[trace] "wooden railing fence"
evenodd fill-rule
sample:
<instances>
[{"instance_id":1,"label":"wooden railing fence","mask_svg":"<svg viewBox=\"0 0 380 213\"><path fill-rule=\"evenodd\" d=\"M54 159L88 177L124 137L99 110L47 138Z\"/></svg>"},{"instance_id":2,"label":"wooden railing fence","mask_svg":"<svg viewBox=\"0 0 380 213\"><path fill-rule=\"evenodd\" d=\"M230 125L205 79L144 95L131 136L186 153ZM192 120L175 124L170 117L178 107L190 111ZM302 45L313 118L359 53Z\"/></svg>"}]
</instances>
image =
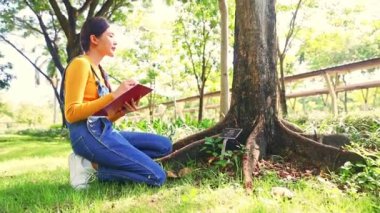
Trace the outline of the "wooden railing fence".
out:
<instances>
[{"instance_id":1,"label":"wooden railing fence","mask_svg":"<svg viewBox=\"0 0 380 213\"><path fill-rule=\"evenodd\" d=\"M349 73L354 72L376 68L380 68L380 58L375 58L367 60L351 63L319 70L288 76L284 78L285 84L288 88L293 83L307 80L313 78L324 78L327 86L324 88L315 89L311 88L306 90L288 91L287 89L286 98L289 99L295 99L301 97L305 97L319 95L328 95L336 98L332 98L331 102L333 114L337 113L336 109L337 105L336 94L342 92L364 89L375 88L380 87L380 78L358 83L340 85L337 81L338 77ZM199 96L197 95L177 100L165 102L158 105L153 116L155 117L170 116L182 116L186 113L197 113L197 101L199 100ZM206 106L205 105L205 111L212 110L212 116L218 117L219 109L219 101L220 91L204 94ZM147 116L148 107L142 107L134 114L136 118L143 115ZM335 82L330 79L335 77ZM212 101L207 101L211 99L215 99ZM194 102L196 104L190 104Z\"/></svg>"}]
</instances>

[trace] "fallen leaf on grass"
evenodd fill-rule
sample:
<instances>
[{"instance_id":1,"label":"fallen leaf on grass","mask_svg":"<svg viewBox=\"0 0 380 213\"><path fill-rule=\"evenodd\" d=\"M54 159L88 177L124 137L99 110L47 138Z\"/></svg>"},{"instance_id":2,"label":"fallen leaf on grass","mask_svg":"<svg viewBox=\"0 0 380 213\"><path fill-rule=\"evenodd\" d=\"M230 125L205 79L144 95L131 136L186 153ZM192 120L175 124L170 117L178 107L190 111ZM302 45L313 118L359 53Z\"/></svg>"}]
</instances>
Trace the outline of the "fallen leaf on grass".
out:
<instances>
[{"instance_id":1,"label":"fallen leaf on grass","mask_svg":"<svg viewBox=\"0 0 380 213\"><path fill-rule=\"evenodd\" d=\"M209 165L217 159L216 157L209 157L208 159L208 163Z\"/></svg>"},{"instance_id":2,"label":"fallen leaf on grass","mask_svg":"<svg viewBox=\"0 0 380 213\"><path fill-rule=\"evenodd\" d=\"M179 177L183 177L191 173L192 171L192 169L186 167L182 169L181 169L178 174Z\"/></svg>"},{"instance_id":3,"label":"fallen leaf on grass","mask_svg":"<svg viewBox=\"0 0 380 213\"><path fill-rule=\"evenodd\" d=\"M294 197L294 193L288 189L284 187L273 187L271 191L271 194L274 196L278 196L283 197L290 198Z\"/></svg>"},{"instance_id":4,"label":"fallen leaf on grass","mask_svg":"<svg viewBox=\"0 0 380 213\"><path fill-rule=\"evenodd\" d=\"M178 178L178 176L172 171L168 170L167 172L166 170L167 177L170 178Z\"/></svg>"}]
</instances>

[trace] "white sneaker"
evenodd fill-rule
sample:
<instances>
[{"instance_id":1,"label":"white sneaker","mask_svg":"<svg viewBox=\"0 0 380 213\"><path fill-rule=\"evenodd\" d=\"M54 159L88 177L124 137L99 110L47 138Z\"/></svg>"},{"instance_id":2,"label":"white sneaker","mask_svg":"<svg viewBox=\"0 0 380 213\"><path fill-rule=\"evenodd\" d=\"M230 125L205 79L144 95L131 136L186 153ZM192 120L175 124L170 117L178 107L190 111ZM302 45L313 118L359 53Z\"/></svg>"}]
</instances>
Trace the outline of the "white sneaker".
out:
<instances>
[{"instance_id":1,"label":"white sneaker","mask_svg":"<svg viewBox=\"0 0 380 213\"><path fill-rule=\"evenodd\" d=\"M73 188L77 190L84 189L88 188L88 184L91 178L94 177L94 174L96 171L92 166L91 162L84 158L80 156L73 153L72 152L69 156L69 163L70 179L70 183Z\"/></svg>"}]
</instances>

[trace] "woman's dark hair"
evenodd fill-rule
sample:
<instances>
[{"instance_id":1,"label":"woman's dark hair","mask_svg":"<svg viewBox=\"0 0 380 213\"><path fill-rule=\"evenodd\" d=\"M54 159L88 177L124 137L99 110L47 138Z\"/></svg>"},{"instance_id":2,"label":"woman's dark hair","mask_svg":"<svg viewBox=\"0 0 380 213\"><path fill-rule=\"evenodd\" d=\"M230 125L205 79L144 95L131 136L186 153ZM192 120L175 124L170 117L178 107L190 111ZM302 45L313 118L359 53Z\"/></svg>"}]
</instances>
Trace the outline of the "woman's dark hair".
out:
<instances>
[{"instance_id":1,"label":"woman's dark hair","mask_svg":"<svg viewBox=\"0 0 380 213\"><path fill-rule=\"evenodd\" d=\"M110 26L108 22L104 17L96 16L87 20L83 25L80 34L80 41L81 47L84 52L88 51L90 47L90 37L91 35L95 35L97 37L101 36L109 27ZM106 85L109 89L111 92L111 87L105 72L101 66L99 66L101 73Z\"/></svg>"},{"instance_id":2,"label":"woman's dark hair","mask_svg":"<svg viewBox=\"0 0 380 213\"><path fill-rule=\"evenodd\" d=\"M107 20L103 17L93 17L87 20L86 20L82 27L80 34L80 41L81 47L84 52L88 51L90 47L90 37L91 35L95 35L97 37L101 36L109 27L110 26Z\"/></svg>"},{"instance_id":3,"label":"woman's dark hair","mask_svg":"<svg viewBox=\"0 0 380 213\"><path fill-rule=\"evenodd\" d=\"M110 26L108 22L104 17L98 17L100 16L96 17L93 17L87 20L86 20L81 29L80 36L80 44L83 51L86 52L89 50L90 46L90 37L91 35L95 35L97 37L101 36L109 27ZM102 67L99 64L99 68L106 85L109 89L111 92L111 87L109 82L108 77ZM64 88L65 74L66 70L65 70L62 78L60 90L60 98L63 104L64 104Z\"/></svg>"}]
</instances>

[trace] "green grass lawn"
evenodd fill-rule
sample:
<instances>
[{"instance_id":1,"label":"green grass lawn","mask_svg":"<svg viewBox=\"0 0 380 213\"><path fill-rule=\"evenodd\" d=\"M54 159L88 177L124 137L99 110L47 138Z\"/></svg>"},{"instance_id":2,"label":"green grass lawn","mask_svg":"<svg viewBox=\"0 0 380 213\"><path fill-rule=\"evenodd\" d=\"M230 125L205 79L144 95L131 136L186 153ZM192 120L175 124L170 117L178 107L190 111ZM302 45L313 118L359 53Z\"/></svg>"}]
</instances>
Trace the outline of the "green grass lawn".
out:
<instances>
[{"instance_id":1,"label":"green grass lawn","mask_svg":"<svg viewBox=\"0 0 380 213\"><path fill-rule=\"evenodd\" d=\"M89 190L75 191L69 186L68 177L67 157L71 150L70 145L67 141L28 136L4 135L0 137L0 212L156 212L351 212L380 212L380 199L367 194L347 193L340 190L333 184L321 181L316 177L294 181L290 181L279 179L274 172L269 171L262 177L254 180L254 190L252 195L247 195L242 186L240 178L232 178L208 168L197 168L189 175L179 179L171 179L161 188L151 187L141 184L128 183L124 184L108 184L93 182ZM270 193L272 188L278 186L287 187L296 194L292 199L274 196Z\"/></svg>"}]
</instances>

